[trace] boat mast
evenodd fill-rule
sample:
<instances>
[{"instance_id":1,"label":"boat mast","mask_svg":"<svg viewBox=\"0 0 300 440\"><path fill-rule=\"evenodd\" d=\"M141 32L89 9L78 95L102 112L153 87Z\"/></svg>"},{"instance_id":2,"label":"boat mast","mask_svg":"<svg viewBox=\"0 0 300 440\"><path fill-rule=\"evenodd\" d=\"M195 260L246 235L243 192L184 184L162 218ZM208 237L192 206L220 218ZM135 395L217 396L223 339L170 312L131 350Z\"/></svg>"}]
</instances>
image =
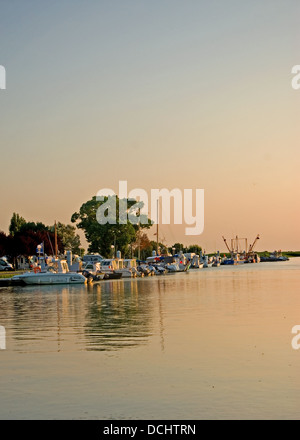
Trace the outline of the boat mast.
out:
<instances>
[{"instance_id":1,"label":"boat mast","mask_svg":"<svg viewBox=\"0 0 300 440\"><path fill-rule=\"evenodd\" d=\"M57 247L57 231L56 220L55 223L55 259L57 259L58 250Z\"/></svg>"},{"instance_id":2,"label":"boat mast","mask_svg":"<svg viewBox=\"0 0 300 440\"><path fill-rule=\"evenodd\" d=\"M138 260L140 260L140 247L141 243L140 230L140 223L139 221L138 228Z\"/></svg>"},{"instance_id":3,"label":"boat mast","mask_svg":"<svg viewBox=\"0 0 300 440\"><path fill-rule=\"evenodd\" d=\"M48 239L51 247L52 253L54 256L54 252L51 240L49 234L49 232L47 232Z\"/></svg>"},{"instance_id":4,"label":"boat mast","mask_svg":"<svg viewBox=\"0 0 300 440\"><path fill-rule=\"evenodd\" d=\"M157 252L157 257L158 255L158 245L159 241L158 234L158 230L159 214L159 199L157 199L157 229L156 233L157 237L157 246L156 244L157 250L156 248Z\"/></svg>"}]
</instances>

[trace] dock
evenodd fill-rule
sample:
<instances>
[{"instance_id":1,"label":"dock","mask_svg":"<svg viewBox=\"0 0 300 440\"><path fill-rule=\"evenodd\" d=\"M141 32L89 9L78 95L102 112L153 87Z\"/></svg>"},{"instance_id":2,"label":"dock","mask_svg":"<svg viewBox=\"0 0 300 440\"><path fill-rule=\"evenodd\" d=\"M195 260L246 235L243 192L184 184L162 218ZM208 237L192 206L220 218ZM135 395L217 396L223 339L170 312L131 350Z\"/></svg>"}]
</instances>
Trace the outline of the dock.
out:
<instances>
[{"instance_id":1,"label":"dock","mask_svg":"<svg viewBox=\"0 0 300 440\"><path fill-rule=\"evenodd\" d=\"M0 287L5 287L16 286L20 286L23 284L19 281L12 280L12 278L0 278Z\"/></svg>"}]
</instances>

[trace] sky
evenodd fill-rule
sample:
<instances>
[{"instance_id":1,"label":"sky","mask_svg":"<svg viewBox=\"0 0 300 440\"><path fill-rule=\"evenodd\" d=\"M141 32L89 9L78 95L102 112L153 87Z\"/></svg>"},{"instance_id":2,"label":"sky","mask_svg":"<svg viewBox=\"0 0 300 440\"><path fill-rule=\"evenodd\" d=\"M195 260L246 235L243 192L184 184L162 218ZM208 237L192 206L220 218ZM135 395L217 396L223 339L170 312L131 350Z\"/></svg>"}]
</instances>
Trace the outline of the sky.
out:
<instances>
[{"instance_id":1,"label":"sky","mask_svg":"<svg viewBox=\"0 0 300 440\"><path fill-rule=\"evenodd\" d=\"M299 224L300 212L299 202L300 128L298 121L300 102L300 91L292 88L292 67L300 63L299 0L212 1L192 0L112 0L66 0L49 2L44 0L0 0L0 64L6 68L6 90L0 90L0 164L2 189L0 193L0 229L7 233L12 212L17 212L27 220L53 224L55 220L70 224L71 215L102 188L111 188L117 192L120 180L127 180L129 189L142 188L149 192L154 188L204 189L204 232L198 236L185 236L185 225L160 225L160 239L169 245L178 242L201 245L208 251L225 251L222 235L229 239L237 235L253 240L258 233L261 237L256 250L300 250ZM152 238L155 231L153 227L148 235Z\"/></svg>"}]
</instances>

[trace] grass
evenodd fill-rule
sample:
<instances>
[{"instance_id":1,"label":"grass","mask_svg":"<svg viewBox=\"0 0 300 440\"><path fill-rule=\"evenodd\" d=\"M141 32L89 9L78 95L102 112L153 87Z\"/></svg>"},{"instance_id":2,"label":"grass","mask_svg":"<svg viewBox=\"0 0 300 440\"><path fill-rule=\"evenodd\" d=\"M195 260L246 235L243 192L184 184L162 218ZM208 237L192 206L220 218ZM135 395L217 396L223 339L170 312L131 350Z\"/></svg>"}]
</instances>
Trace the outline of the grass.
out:
<instances>
[{"instance_id":1,"label":"grass","mask_svg":"<svg viewBox=\"0 0 300 440\"><path fill-rule=\"evenodd\" d=\"M14 275L18 275L24 273L24 271L4 271L0 272L0 279L12 278Z\"/></svg>"}]
</instances>

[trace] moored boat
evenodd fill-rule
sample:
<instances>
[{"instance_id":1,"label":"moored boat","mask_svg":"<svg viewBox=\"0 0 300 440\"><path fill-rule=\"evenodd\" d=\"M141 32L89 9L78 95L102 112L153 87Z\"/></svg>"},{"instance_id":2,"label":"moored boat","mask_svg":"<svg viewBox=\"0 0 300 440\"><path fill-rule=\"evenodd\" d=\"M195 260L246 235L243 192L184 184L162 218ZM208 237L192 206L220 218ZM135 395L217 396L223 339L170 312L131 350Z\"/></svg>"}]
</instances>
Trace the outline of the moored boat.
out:
<instances>
[{"instance_id":1,"label":"moored boat","mask_svg":"<svg viewBox=\"0 0 300 440\"><path fill-rule=\"evenodd\" d=\"M65 260L53 259L50 265L41 267L40 266L36 266L33 271L28 272L12 277L12 282L16 282L27 285L44 285L67 284L82 284L86 283L87 279L82 274L74 272L69 272L67 263Z\"/></svg>"}]
</instances>

